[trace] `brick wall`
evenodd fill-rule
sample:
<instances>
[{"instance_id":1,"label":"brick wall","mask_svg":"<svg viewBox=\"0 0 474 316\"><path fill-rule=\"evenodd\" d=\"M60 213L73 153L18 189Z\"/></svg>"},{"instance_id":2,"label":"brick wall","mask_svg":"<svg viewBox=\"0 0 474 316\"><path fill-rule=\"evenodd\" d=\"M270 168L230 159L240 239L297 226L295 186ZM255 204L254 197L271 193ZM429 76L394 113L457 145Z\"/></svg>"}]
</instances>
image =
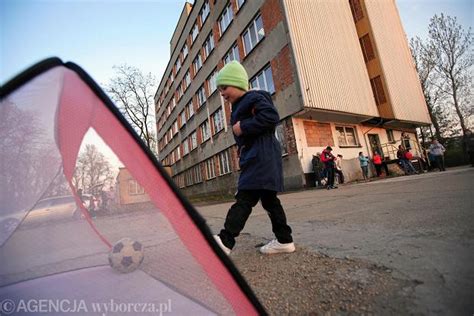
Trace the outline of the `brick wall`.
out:
<instances>
[{"instance_id":1,"label":"brick wall","mask_svg":"<svg viewBox=\"0 0 474 316\"><path fill-rule=\"evenodd\" d=\"M266 33L270 33L276 27L279 22L283 21L284 17L283 11L279 0L268 0L261 6L261 12L264 28Z\"/></svg>"},{"instance_id":2,"label":"brick wall","mask_svg":"<svg viewBox=\"0 0 474 316\"><path fill-rule=\"evenodd\" d=\"M287 150L289 155L292 155L297 154L297 149L295 135L292 119L288 117L283 123L285 136L287 141Z\"/></svg>"},{"instance_id":3,"label":"brick wall","mask_svg":"<svg viewBox=\"0 0 474 316\"><path fill-rule=\"evenodd\" d=\"M273 75L274 83L276 91L281 91L283 90L294 82L294 68L291 63L290 50L289 46L287 44L271 62L272 71Z\"/></svg>"},{"instance_id":4,"label":"brick wall","mask_svg":"<svg viewBox=\"0 0 474 316\"><path fill-rule=\"evenodd\" d=\"M303 123L308 147L319 147L326 146L331 145L329 146L334 146L334 141L330 124L326 123L321 123L310 121L304 121Z\"/></svg>"}]
</instances>

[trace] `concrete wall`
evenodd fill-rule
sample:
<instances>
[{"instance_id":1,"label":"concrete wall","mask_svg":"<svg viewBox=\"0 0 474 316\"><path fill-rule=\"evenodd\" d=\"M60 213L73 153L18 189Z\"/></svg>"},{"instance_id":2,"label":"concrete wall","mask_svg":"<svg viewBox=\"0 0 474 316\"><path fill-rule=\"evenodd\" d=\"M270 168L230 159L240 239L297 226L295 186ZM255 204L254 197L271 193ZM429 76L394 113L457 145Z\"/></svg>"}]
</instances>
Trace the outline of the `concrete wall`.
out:
<instances>
[{"instance_id":1,"label":"concrete wall","mask_svg":"<svg viewBox=\"0 0 474 316\"><path fill-rule=\"evenodd\" d=\"M304 104L307 107L371 116L379 116L375 103L352 15L348 1L305 1L283 0L288 20L288 26L292 44L295 50L295 59L300 75Z\"/></svg>"}]
</instances>

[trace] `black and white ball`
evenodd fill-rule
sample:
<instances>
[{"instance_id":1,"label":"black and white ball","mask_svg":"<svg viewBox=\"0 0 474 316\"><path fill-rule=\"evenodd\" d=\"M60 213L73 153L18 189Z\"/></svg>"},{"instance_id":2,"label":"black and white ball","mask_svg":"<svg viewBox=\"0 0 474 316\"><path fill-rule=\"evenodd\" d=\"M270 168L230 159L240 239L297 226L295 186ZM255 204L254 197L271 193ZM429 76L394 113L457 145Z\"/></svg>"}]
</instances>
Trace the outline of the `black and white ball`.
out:
<instances>
[{"instance_id":1,"label":"black and white ball","mask_svg":"<svg viewBox=\"0 0 474 316\"><path fill-rule=\"evenodd\" d=\"M115 243L111 250L109 254L109 263L111 267L118 271L122 273L128 273L133 271L138 268L143 261L144 257L143 245L139 242L131 239L132 238L123 238Z\"/></svg>"}]
</instances>

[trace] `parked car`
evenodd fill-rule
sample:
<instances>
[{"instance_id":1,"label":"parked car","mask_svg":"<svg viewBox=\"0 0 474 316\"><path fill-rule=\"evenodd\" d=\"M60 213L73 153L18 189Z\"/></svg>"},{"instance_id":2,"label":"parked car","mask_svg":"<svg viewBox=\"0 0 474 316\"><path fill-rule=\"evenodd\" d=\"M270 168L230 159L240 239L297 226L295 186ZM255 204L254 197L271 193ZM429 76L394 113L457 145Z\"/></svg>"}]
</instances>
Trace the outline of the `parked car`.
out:
<instances>
[{"instance_id":1,"label":"parked car","mask_svg":"<svg viewBox=\"0 0 474 316\"><path fill-rule=\"evenodd\" d=\"M25 220L25 223L34 223L48 221L52 221L76 218L80 218L80 210L77 206L74 196L69 195L67 196L63 196L51 197L40 200L29 213ZM90 199L90 195L86 194L83 194L84 200L84 205L86 209Z\"/></svg>"}]
</instances>

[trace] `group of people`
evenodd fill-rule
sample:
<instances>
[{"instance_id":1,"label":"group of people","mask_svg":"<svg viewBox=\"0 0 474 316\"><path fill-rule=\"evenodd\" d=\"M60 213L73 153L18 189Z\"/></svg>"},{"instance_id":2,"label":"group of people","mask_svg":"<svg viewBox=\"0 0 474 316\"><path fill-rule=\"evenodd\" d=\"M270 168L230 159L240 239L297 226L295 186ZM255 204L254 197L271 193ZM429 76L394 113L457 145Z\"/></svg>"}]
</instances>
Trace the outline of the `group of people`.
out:
<instances>
[{"instance_id":1,"label":"group of people","mask_svg":"<svg viewBox=\"0 0 474 316\"><path fill-rule=\"evenodd\" d=\"M388 177L389 173L388 167L385 161L381 155L378 151L375 151L372 160L373 163L376 171L377 177L378 177L382 176L382 168L384 169L386 177L387 175ZM370 159L368 156L363 156L363 152L359 152L358 156L359 162L364 180L368 180L369 176L368 171Z\"/></svg>"},{"instance_id":2,"label":"group of people","mask_svg":"<svg viewBox=\"0 0 474 316\"><path fill-rule=\"evenodd\" d=\"M323 186L323 179L327 178L326 185L327 190L339 188L335 183L335 177L338 176L338 183L343 184L344 182L344 175L342 171L342 164L341 164L343 156L339 154L335 157L332 153L332 148L328 145L322 152L315 155L313 155L312 162L313 170L315 177L316 186Z\"/></svg>"}]
</instances>

